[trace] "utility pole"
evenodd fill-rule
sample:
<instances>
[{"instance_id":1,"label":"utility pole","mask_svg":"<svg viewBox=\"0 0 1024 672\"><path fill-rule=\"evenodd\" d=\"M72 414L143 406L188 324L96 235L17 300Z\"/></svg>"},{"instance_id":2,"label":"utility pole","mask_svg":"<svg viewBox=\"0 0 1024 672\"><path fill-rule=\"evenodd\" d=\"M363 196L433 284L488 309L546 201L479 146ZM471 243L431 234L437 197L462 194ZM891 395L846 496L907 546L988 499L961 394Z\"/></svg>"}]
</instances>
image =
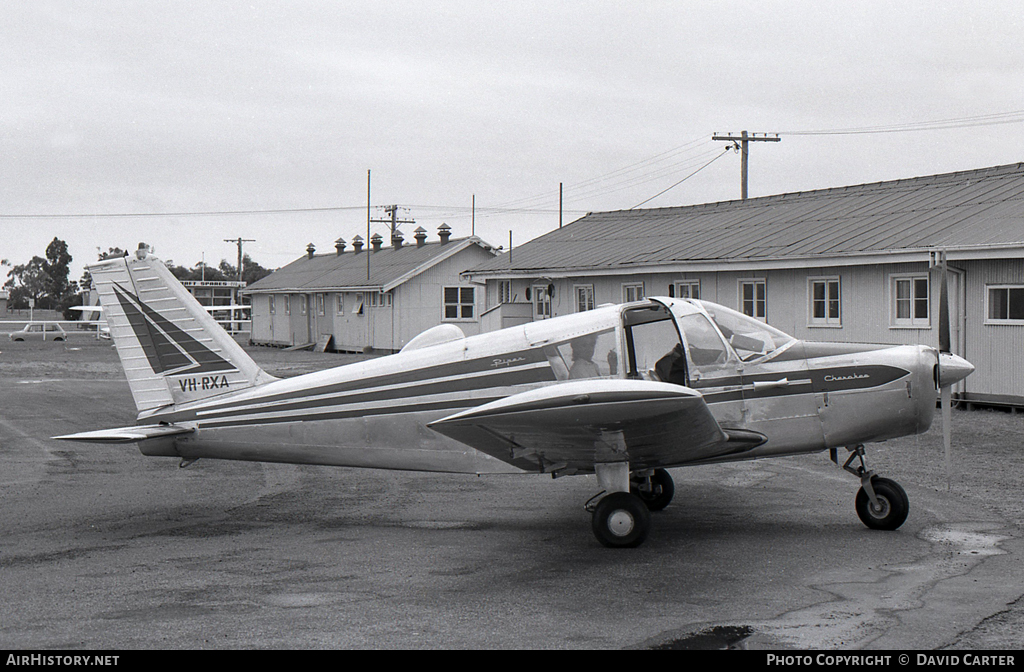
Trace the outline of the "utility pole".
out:
<instances>
[{"instance_id":1,"label":"utility pole","mask_svg":"<svg viewBox=\"0 0 1024 672\"><path fill-rule=\"evenodd\" d=\"M242 282L243 266L242 268L243 260L243 253L242 248L244 242L256 242L252 239L244 239L240 237L236 239L224 239L224 242L236 243L238 248L237 263L238 282ZM204 265L204 271L205 269L205 263Z\"/></svg>"},{"instance_id":2,"label":"utility pole","mask_svg":"<svg viewBox=\"0 0 1024 672\"><path fill-rule=\"evenodd\" d=\"M384 206L384 211L391 216L387 219L371 219L370 222L379 223L386 223L389 225L391 232L391 243L394 244L395 234L398 224L410 224L415 223L415 220L398 220L398 214L399 206L395 205ZM369 240L367 240L367 244L369 244Z\"/></svg>"},{"instance_id":3,"label":"utility pole","mask_svg":"<svg viewBox=\"0 0 1024 672\"><path fill-rule=\"evenodd\" d=\"M778 142L782 139L776 134L770 136L766 133L759 136L756 133L749 135L747 131L742 131L740 136L726 135L724 136L715 134L711 140L718 141L726 141L734 143L734 148L739 148L741 152L741 199L746 200L748 196L748 158L749 152L748 143L757 141L764 142Z\"/></svg>"}]
</instances>

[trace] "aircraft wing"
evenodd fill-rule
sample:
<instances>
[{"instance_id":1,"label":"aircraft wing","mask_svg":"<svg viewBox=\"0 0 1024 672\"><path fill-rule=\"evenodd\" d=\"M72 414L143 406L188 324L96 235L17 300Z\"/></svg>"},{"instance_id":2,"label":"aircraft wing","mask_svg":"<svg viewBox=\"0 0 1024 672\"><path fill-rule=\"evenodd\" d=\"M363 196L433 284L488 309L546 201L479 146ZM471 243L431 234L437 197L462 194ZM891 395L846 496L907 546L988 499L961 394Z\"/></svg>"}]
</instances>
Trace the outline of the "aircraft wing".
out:
<instances>
[{"instance_id":1,"label":"aircraft wing","mask_svg":"<svg viewBox=\"0 0 1024 672\"><path fill-rule=\"evenodd\" d=\"M722 430L700 393L682 386L642 380L591 379L557 384L517 394L455 414L429 424L432 429L490 455L528 471L557 472L592 471L595 463L628 460L632 469L674 466L748 450L764 442L762 435L746 431Z\"/></svg>"},{"instance_id":2,"label":"aircraft wing","mask_svg":"<svg viewBox=\"0 0 1024 672\"><path fill-rule=\"evenodd\" d=\"M165 437L195 432L194 428L171 424L157 424L153 425L141 425L85 432L52 437L53 439L84 442L103 443L126 443L142 441L148 439Z\"/></svg>"}]
</instances>

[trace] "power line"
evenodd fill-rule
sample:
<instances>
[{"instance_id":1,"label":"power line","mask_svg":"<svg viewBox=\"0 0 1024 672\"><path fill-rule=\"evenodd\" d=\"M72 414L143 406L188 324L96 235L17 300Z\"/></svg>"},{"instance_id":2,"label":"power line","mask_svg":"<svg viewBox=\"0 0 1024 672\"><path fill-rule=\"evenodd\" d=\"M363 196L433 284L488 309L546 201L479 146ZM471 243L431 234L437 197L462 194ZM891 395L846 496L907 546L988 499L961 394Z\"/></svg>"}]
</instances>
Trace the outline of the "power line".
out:
<instances>
[{"instance_id":1,"label":"power line","mask_svg":"<svg viewBox=\"0 0 1024 672\"><path fill-rule=\"evenodd\" d=\"M777 135L832 135L894 133L934 130L942 130L1024 122L1024 110L950 119L875 126L817 130L793 131L780 131Z\"/></svg>"},{"instance_id":2,"label":"power line","mask_svg":"<svg viewBox=\"0 0 1024 672\"><path fill-rule=\"evenodd\" d=\"M220 216L309 213L354 210L362 210L364 206L337 206L335 207L300 208L292 208L257 210L205 211L179 212L121 213L68 213L34 214L0 214L0 219L76 219L99 218L138 218L161 217L195 217Z\"/></svg>"},{"instance_id":3,"label":"power line","mask_svg":"<svg viewBox=\"0 0 1024 672\"><path fill-rule=\"evenodd\" d=\"M672 189L696 174L719 159L727 153L731 147L727 147L715 157L696 170L674 184L651 197L633 206L629 209L635 209L645 204Z\"/></svg>"}]
</instances>

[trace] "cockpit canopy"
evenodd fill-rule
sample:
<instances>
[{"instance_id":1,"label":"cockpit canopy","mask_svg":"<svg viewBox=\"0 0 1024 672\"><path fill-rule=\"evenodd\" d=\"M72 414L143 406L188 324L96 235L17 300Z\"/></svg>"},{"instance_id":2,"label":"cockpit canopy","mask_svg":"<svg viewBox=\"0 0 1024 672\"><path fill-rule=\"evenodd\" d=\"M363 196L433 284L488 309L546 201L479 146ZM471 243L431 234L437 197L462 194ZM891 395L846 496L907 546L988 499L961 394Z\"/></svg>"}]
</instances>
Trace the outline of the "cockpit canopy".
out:
<instances>
[{"instance_id":1,"label":"cockpit canopy","mask_svg":"<svg viewBox=\"0 0 1024 672\"><path fill-rule=\"evenodd\" d=\"M732 346L739 358L745 362L767 357L796 340L791 336L751 317L729 308L716 304L700 300L693 301L704 309L728 343Z\"/></svg>"}]
</instances>

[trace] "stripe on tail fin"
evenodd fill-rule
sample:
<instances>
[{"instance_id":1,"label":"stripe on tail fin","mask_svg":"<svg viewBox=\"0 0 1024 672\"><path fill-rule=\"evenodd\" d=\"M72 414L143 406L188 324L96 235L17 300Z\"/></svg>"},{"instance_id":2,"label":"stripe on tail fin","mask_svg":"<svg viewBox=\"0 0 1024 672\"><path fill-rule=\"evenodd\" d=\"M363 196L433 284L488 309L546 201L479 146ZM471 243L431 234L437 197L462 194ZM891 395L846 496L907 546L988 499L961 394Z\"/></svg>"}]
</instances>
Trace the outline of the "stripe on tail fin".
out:
<instances>
[{"instance_id":1,"label":"stripe on tail fin","mask_svg":"<svg viewBox=\"0 0 1024 672\"><path fill-rule=\"evenodd\" d=\"M107 260L89 267L107 317L108 325L124 369L138 410L142 412L197 400L261 384L276 379L261 369L178 281L160 260L140 250L135 256Z\"/></svg>"}]
</instances>

